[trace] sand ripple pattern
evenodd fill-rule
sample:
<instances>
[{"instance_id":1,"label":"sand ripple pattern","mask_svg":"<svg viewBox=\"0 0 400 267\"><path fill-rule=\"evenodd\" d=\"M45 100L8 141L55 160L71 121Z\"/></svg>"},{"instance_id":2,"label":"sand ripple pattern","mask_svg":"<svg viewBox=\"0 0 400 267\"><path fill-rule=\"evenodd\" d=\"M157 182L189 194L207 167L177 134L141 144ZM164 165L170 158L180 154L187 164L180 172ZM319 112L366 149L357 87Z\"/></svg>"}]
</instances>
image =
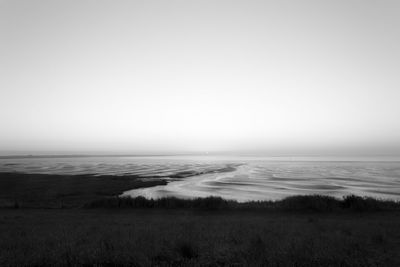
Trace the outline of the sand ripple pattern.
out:
<instances>
[{"instance_id":1,"label":"sand ripple pattern","mask_svg":"<svg viewBox=\"0 0 400 267\"><path fill-rule=\"evenodd\" d=\"M168 196L173 196L185 198L204 197L212 195L240 201L280 199L292 195L300 195L317 194L341 197L345 195L354 194L362 196L370 196L379 198L400 200L400 162L267 162L254 162L250 161L236 166L234 171L221 173L210 173L191 177L178 181L171 182L164 186L133 190L124 193L124 195L137 196L144 196L148 198L158 198Z\"/></svg>"},{"instance_id":2,"label":"sand ripple pattern","mask_svg":"<svg viewBox=\"0 0 400 267\"><path fill-rule=\"evenodd\" d=\"M213 196L219 196L240 201L280 199L292 195L322 194L338 197L351 194L389 199L400 200L400 161L376 162L352 161L279 161L256 159L231 158L227 159L205 159L182 157L90 157L88 158L55 158L45 159L41 158L23 159L0 159L0 172L15 172L61 174L73 175L80 174L107 175L121 175L144 179L162 179L168 181L167 185L131 190L124 193L125 196L144 196L150 198L158 198L168 196L187 198Z\"/></svg>"}]
</instances>

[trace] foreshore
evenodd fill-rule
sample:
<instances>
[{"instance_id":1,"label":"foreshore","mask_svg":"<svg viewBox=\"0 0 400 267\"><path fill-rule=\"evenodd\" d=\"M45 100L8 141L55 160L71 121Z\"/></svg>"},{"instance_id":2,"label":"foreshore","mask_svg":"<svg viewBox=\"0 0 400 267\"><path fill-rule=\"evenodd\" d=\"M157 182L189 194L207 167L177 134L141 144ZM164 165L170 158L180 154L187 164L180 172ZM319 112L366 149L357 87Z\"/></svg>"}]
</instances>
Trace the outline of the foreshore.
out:
<instances>
[{"instance_id":1,"label":"foreshore","mask_svg":"<svg viewBox=\"0 0 400 267\"><path fill-rule=\"evenodd\" d=\"M95 208L182 208L193 209L205 207L211 209L235 209L266 210L277 210L281 211L288 210L336 211L347 210L369 211L390 210L396 210L400 208L400 202L397 201L353 196L347 196L341 199L321 195L297 196L290 196L283 199L272 201L254 201L238 202L234 200L226 200L219 197L191 198L181 199L174 197L166 197L153 200L137 197L121 196L122 193L129 190L164 185L168 183L165 179L158 177L143 177L131 175L124 176L108 175L65 175L43 174L11 173L0 173L0 208ZM185 173L174 179L186 179Z\"/></svg>"}]
</instances>

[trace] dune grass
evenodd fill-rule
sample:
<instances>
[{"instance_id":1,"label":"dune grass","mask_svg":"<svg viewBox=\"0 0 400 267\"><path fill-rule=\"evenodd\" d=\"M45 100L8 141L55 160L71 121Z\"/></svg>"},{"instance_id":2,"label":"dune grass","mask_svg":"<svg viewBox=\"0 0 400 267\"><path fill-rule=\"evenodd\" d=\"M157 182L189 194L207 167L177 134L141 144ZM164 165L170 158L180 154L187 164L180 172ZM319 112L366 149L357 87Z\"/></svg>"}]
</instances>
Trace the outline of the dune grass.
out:
<instances>
[{"instance_id":1,"label":"dune grass","mask_svg":"<svg viewBox=\"0 0 400 267\"><path fill-rule=\"evenodd\" d=\"M372 198L350 195L340 199L328 196L316 195L308 195L304 196L294 196L288 197L282 200L274 201L259 201L239 202L231 200L226 200L219 197L212 197L189 199L182 199L171 197L156 199L148 199L139 196L134 198L128 197L112 197L104 198L91 202L84 206L87 208L135 208L158 209L189 209L212 210L241 210L264 211L305 211L324 212L347 211L359 211L357 212L400 210L400 202L385 200L379 200Z\"/></svg>"}]
</instances>

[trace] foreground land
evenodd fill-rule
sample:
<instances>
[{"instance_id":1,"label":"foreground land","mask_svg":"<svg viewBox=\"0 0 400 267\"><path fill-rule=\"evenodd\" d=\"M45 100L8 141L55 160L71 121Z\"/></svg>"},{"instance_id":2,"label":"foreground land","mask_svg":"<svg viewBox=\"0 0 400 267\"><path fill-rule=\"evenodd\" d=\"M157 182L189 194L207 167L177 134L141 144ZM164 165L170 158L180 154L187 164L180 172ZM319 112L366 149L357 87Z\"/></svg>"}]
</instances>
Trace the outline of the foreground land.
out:
<instances>
[{"instance_id":1,"label":"foreground land","mask_svg":"<svg viewBox=\"0 0 400 267\"><path fill-rule=\"evenodd\" d=\"M400 266L400 212L349 213L316 213L221 211L211 211L144 209L77 209L45 209L2 209L0 213L0 266Z\"/></svg>"},{"instance_id":2,"label":"foreground land","mask_svg":"<svg viewBox=\"0 0 400 267\"><path fill-rule=\"evenodd\" d=\"M400 266L400 203L352 196L342 199L320 196L296 196L275 202L270 201L241 203L214 198L187 200L172 198L149 200L140 197L132 199L115 197L124 191L134 188L162 184L166 181L154 179L142 180L137 177L93 176L70 176L6 173L0 173L0 254L0 266Z\"/></svg>"}]
</instances>

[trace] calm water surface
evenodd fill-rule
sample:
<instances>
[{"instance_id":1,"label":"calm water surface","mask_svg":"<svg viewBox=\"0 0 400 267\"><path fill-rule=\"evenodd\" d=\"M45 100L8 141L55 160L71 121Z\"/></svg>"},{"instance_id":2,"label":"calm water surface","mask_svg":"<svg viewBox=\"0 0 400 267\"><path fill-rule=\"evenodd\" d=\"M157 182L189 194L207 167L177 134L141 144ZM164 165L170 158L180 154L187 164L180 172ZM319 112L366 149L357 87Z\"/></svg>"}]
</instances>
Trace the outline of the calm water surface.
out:
<instances>
[{"instance_id":1,"label":"calm water surface","mask_svg":"<svg viewBox=\"0 0 400 267\"><path fill-rule=\"evenodd\" d=\"M162 156L158 157L82 157L60 158L0 158L0 172L14 172L60 174L127 175L134 176L139 179L163 179L168 181L167 185L126 191L123 195L157 198L165 196L173 196L185 198L202 197L213 195L240 201L279 199L292 195L320 194L338 197L350 194L400 200L400 161L341 161L325 159L319 159L240 157L215 157Z\"/></svg>"}]
</instances>

